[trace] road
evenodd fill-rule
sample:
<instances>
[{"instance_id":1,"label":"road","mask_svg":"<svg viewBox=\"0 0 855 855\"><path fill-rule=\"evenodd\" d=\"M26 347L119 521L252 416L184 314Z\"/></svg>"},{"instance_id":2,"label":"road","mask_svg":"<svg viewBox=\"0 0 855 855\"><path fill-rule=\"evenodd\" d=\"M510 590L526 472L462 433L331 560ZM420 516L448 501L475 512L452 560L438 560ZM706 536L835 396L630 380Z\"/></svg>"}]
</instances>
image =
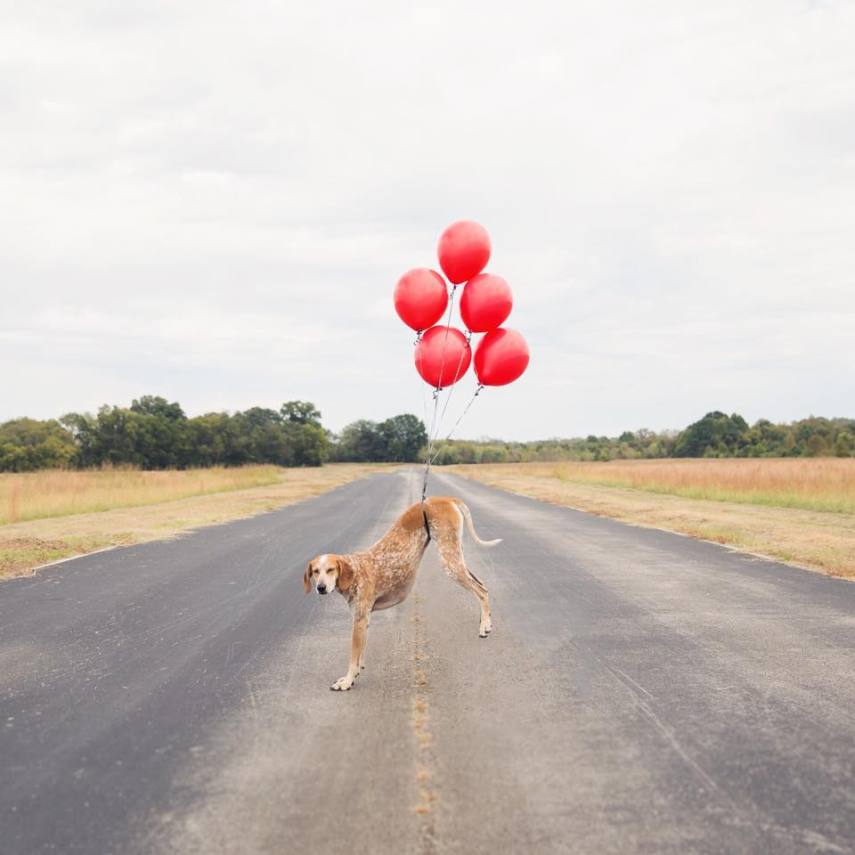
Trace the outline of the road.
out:
<instances>
[{"instance_id":1,"label":"road","mask_svg":"<svg viewBox=\"0 0 855 855\"><path fill-rule=\"evenodd\" d=\"M482 538L504 537L492 551L466 545L469 564L491 589L495 631L480 641L475 600L444 576L431 546L409 601L372 619L365 672L350 693L331 693L327 687L346 670L350 616L340 597L303 596L300 576L307 559L319 551L350 551L374 541L418 492L418 473L403 471L361 480L299 505L162 542L91 555L0 586L0 854L41 853L605 853L840 853L855 849L855 585L667 533L631 527L437 473L430 493L460 495L468 502Z\"/></svg>"}]
</instances>

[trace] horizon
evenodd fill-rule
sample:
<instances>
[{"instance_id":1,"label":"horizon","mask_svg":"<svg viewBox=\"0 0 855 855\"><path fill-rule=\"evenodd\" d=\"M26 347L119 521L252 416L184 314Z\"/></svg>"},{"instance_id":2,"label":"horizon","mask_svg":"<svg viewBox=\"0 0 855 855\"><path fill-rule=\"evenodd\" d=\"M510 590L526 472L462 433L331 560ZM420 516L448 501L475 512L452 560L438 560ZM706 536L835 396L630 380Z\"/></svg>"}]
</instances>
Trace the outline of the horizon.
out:
<instances>
[{"instance_id":1,"label":"horizon","mask_svg":"<svg viewBox=\"0 0 855 855\"><path fill-rule=\"evenodd\" d=\"M577 434L552 435L518 439L487 434L474 436L453 434L448 440L443 436L436 437L434 442L507 443L533 444L574 440L583 440L590 436L614 439L627 432L636 433L646 430L658 435L677 435L709 414L715 412L745 416L735 410L713 408L707 410L681 427L656 428L646 425L627 427L612 434L596 433L589 431L583 431ZM17 416L7 419L0 419L0 425L6 422L30 418L38 420L58 420L71 412L94 417L102 406L130 409L132 402L145 396L138 395L126 404L104 403L91 410L76 409L42 419L27 415ZM170 403L178 404L188 420L215 413L224 413L232 416L252 408L257 407L278 411L283 402L274 406L252 405L243 409L227 408L190 413L178 400L170 401L164 396L154 394L149 397L162 397ZM808 415L785 421L777 421L761 416L755 419L745 419L750 427L760 421L766 421L781 425L788 425L813 419L824 419L828 421L855 421L855 416L837 415L819 415L812 413ZM426 429L430 426L419 413L390 413L375 419L359 416L337 428L332 428L326 425L323 408L319 406L322 426L335 435L340 435L343 429L356 422L365 420L378 423L399 415L409 414L421 419Z\"/></svg>"}]
</instances>

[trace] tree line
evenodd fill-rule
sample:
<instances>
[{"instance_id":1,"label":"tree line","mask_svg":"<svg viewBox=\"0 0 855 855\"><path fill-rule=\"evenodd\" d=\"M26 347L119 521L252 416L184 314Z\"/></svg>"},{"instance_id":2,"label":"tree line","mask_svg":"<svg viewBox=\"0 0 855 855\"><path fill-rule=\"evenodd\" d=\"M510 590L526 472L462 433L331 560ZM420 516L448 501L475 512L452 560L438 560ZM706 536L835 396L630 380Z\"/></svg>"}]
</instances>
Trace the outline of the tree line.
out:
<instances>
[{"instance_id":1,"label":"tree line","mask_svg":"<svg viewBox=\"0 0 855 855\"><path fill-rule=\"evenodd\" d=\"M584 438L555 439L533 442L507 442L499 440L445 442L438 447L436 464L556 461L594 461L694 457L855 457L855 419L811 417L790 423L775 423L762 419L750 426L742 416L713 411L681 431L654 431L646 429L624 432L617 437L590 435Z\"/></svg>"},{"instance_id":2,"label":"tree line","mask_svg":"<svg viewBox=\"0 0 855 855\"><path fill-rule=\"evenodd\" d=\"M142 396L128 407L104 406L95 414L70 413L56 420L16 419L0 424L0 471L22 472L48 468L91 468L107 466L130 466L146 469L182 468L270 463L282 466L317 466L329 461L378 462L412 462L423 460L428 437L422 420L411 414L401 414L379 422L358 419L336 435L323 427L319 410L309 401L288 401L277 410L258 407L235 413L217 412L189 418L178 403L156 396ZM855 456L855 419L812 417L779 425L763 419L750 426L741 415L713 411L681 431L626 431L617 437L593 436L532 442L476 441L448 441L438 444L435 464L624 459L679 457L744 457Z\"/></svg>"},{"instance_id":3,"label":"tree line","mask_svg":"<svg viewBox=\"0 0 855 855\"><path fill-rule=\"evenodd\" d=\"M158 396L143 396L128 407L102 406L96 414L70 413L56 420L17 419L0 424L0 471L19 472L50 468L91 468L109 466L130 466L145 469L176 469L268 463L289 467L321 465L328 461L415 461L428 440L422 421L410 414L398 415L379 423L360 421L348 426L337 437L321 425L321 414L312 402L288 401L277 410L257 406L237 413L216 412L188 418L180 405Z\"/></svg>"}]
</instances>

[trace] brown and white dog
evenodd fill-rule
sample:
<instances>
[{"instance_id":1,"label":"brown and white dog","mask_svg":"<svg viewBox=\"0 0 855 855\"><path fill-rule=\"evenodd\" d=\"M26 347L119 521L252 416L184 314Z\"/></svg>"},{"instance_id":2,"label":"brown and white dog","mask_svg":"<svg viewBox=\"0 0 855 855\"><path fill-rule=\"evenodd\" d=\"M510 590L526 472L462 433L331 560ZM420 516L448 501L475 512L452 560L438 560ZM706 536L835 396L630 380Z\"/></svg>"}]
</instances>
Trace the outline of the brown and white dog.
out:
<instances>
[{"instance_id":1,"label":"brown and white dog","mask_svg":"<svg viewBox=\"0 0 855 855\"><path fill-rule=\"evenodd\" d=\"M430 540L436 541L442 563L448 575L478 598L480 605L479 637L485 638L492 629L488 591L484 584L466 567L462 549L462 531L464 520L473 539L482 546L493 546L501 540L483 541L476 534L469 509L461 499L449 497L431 497L405 511L382 538L367 550L349 554L321 554L309 561L303 580L306 593L311 592L313 583L319 595L339 590L353 610L353 623L350 664L346 675L335 682L330 689L338 691L348 690L364 667L363 658L370 612L395 606L406 598L414 584L417 570Z\"/></svg>"}]
</instances>

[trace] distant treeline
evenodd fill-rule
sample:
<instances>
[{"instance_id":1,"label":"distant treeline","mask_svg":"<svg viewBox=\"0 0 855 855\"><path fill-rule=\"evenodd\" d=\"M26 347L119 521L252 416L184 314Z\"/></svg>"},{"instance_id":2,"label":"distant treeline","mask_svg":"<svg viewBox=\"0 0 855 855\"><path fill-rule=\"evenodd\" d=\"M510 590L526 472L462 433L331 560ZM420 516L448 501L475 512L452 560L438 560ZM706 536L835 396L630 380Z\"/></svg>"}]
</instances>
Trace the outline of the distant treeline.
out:
<instances>
[{"instance_id":1,"label":"distant treeline","mask_svg":"<svg viewBox=\"0 0 855 855\"><path fill-rule=\"evenodd\" d=\"M381 462L413 462L423 459L428 436L421 420L412 414L398 415L381 422L355 421L337 435L323 428L320 413L311 402L289 401L276 410L258 407L235 413L219 412L188 418L179 404L156 396L143 396L128 407L104 406L95 414L70 413L57 420L17 419L0 424L0 471L20 472L49 468L87 468L109 466L131 466L147 469L181 468L271 463L283 466L316 466L328 461ZM763 419L750 426L737 413L729 416L715 410L681 432L628 431L615 438L593 436L520 443L495 440L442 442L437 448L436 464L517 462L563 460L596 460L679 457L742 457L853 456L855 452L855 419L813 417L788 424L775 424Z\"/></svg>"},{"instance_id":2,"label":"distant treeline","mask_svg":"<svg viewBox=\"0 0 855 855\"><path fill-rule=\"evenodd\" d=\"M379 423L360 421L347 426L338 437L323 428L320 413L311 402L289 401L276 410L258 407L235 413L219 412L188 418L179 404L156 396L145 396L133 402L130 407L104 406L95 415L70 413L57 420L19 419L0 424L0 471L27 471L49 468L87 468L109 466L131 466L146 469L163 469L271 463L282 466L317 466L330 460L353 461L415 461L428 438L421 420L412 415L399 415Z\"/></svg>"},{"instance_id":3,"label":"distant treeline","mask_svg":"<svg viewBox=\"0 0 855 855\"><path fill-rule=\"evenodd\" d=\"M439 447L436 464L522 462L571 460L578 461L605 461L619 459L646 459L679 457L801 457L830 456L847 457L855 455L855 419L812 417L791 423L777 424L761 419L750 427L742 416L713 411L682 431L655 432L645 429L624 432L617 438L590 435L585 438L559 439L519 443L499 441L453 441L444 443Z\"/></svg>"}]
</instances>

